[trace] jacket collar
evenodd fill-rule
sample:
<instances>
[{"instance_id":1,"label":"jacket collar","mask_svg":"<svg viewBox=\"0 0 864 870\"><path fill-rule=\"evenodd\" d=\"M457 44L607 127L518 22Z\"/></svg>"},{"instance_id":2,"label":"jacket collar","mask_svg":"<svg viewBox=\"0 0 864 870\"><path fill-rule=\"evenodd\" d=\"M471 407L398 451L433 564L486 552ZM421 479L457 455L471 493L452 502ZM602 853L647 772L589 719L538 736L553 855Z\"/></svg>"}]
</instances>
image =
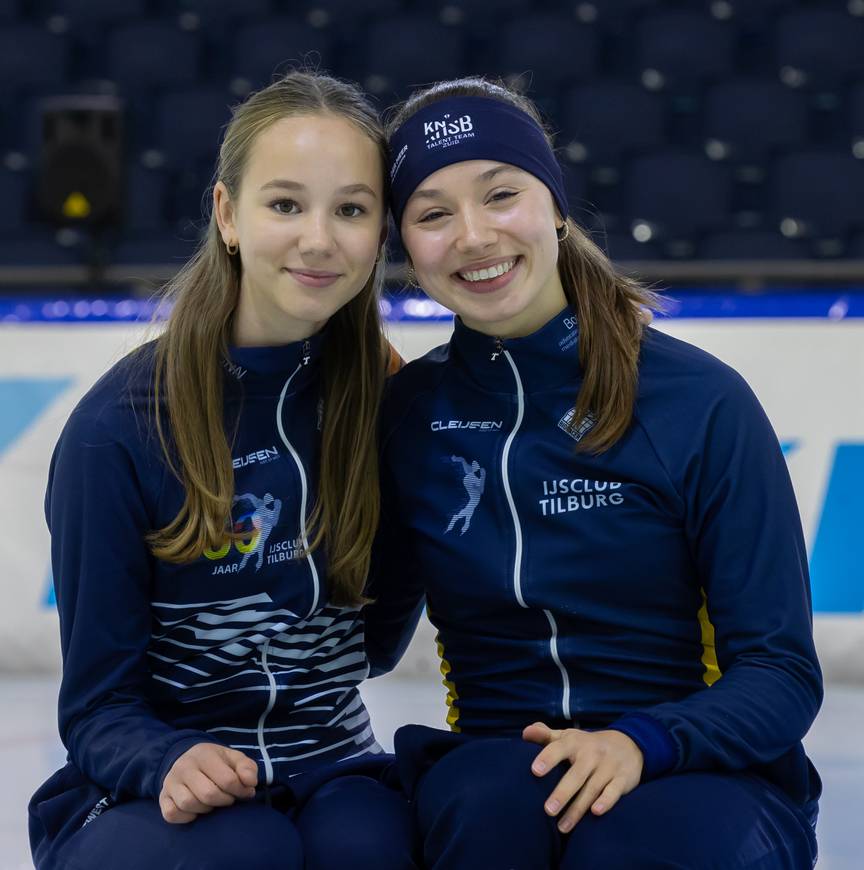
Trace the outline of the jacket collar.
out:
<instances>
[{"instance_id":1,"label":"jacket collar","mask_svg":"<svg viewBox=\"0 0 864 870\"><path fill-rule=\"evenodd\" d=\"M501 339L470 329L457 316L450 347L456 362L467 369L468 374L481 388L495 392L516 393L515 375L507 356L512 360L526 393L537 392L569 383L575 383L582 377L579 362L578 328L574 312L567 306L536 332L524 337Z\"/></svg>"},{"instance_id":2,"label":"jacket collar","mask_svg":"<svg viewBox=\"0 0 864 870\"><path fill-rule=\"evenodd\" d=\"M324 330L304 340L281 345L258 347L247 347L229 346L229 355L223 362L227 383L239 383L245 391L280 393L287 379L293 375L288 394L296 393L305 385L317 377L324 346Z\"/></svg>"}]
</instances>

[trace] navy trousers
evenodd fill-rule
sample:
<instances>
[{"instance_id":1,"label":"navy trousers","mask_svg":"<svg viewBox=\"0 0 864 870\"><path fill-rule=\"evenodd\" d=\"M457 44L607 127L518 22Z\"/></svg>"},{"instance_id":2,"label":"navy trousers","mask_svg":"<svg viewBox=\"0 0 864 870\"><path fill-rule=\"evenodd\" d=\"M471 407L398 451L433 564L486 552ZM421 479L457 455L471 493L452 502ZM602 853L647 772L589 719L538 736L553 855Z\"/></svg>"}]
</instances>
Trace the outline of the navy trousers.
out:
<instances>
[{"instance_id":1,"label":"navy trousers","mask_svg":"<svg viewBox=\"0 0 864 870\"><path fill-rule=\"evenodd\" d=\"M166 824L156 802L148 799L125 801L109 807L82 826L79 819L62 827L58 837L40 839L34 843L34 861L39 870L247 870L334 870L348 867L360 870L417 870L413 854L416 842L412 813L403 795L374 776L348 772L304 784L300 798L280 807L278 799L271 807L262 801L244 802L203 815L188 824Z\"/></svg>"},{"instance_id":2,"label":"navy trousers","mask_svg":"<svg viewBox=\"0 0 864 870\"><path fill-rule=\"evenodd\" d=\"M772 785L750 774L702 772L672 775L641 784L601 818L587 814L570 834L562 836L542 805L565 770L564 766L539 779L529 769L540 748L516 738L468 738L418 726L406 726L395 735L397 760L405 787L414 795L424 866L431 870L549 870L738 870L811 870L817 856L813 826L800 809Z\"/></svg>"}]
</instances>

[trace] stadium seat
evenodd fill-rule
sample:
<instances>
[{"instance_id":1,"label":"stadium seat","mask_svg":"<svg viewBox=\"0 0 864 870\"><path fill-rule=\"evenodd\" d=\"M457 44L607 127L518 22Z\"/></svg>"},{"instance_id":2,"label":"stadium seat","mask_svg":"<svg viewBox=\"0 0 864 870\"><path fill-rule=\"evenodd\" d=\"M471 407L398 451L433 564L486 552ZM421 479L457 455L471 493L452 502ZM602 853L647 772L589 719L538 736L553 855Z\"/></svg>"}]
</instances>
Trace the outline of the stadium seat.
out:
<instances>
[{"instance_id":1,"label":"stadium seat","mask_svg":"<svg viewBox=\"0 0 864 870\"><path fill-rule=\"evenodd\" d=\"M136 235L124 238L117 243L112 252L112 261L118 265L161 264L172 264L179 267L189 259L195 250L196 240L192 238L183 238L169 231L156 235Z\"/></svg>"},{"instance_id":2,"label":"stadium seat","mask_svg":"<svg viewBox=\"0 0 864 870\"><path fill-rule=\"evenodd\" d=\"M708 235L697 248L699 258L711 260L768 260L807 259L809 255L806 243L799 239L788 238L775 231L727 231Z\"/></svg>"},{"instance_id":3,"label":"stadium seat","mask_svg":"<svg viewBox=\"0 0 864 870\"><path fill-rule=\"evenodd\" d=\"M560 129L557 145L566 149L565 155L574 162L593 162L616 161L622 154L664 145L664 114L660 98L637 85L619 81L601 80L573 88L565 94L559 104Z\"/></svg>"},{"instance_id":4,"label":"stadium seat","mask_svg":"<svg viewBox=\"0 0 864 870\"><path fill-rule=\"evenodd\" d=\"M773 213L778 225L784 228L784 234L820 237L843 235L852 228L864 226L864 161L856 159L848 152L824 152L804 151L786 155L775 164L773 175Z\"/></svg>"},{"instance_id":5,"label":"stadium seat","mask_svg":"<svg viewBox=\"0 0 864 870\"><path fill-rule=\"evenodd\" d=\"M159 168L150 169L137 162L127 166L124 217L123 224L128 232L157 231L169 225L168 195L170 184L170 178L167 172Z\"/></svg>"},{"instance_id":6,"label":"stadium seat","mask_svg":"<svg viewBox=\"0 0 864 870\"><path fill-rule=\"evenodd\" d=\"M197 165L203 162L211 167L215 166L224 125L231 119L230 107L235 100L224 90L202 88L169 93L162 96L157 103L154 115L154 134L153 145L164 157L165 165L171 168Z\"/></svg>"},{"instance_id":7,"label":"stadium seat","mask_svg":"<svg viewBox=\"0 0 864 870\"><path fill-rule=\"evenodd\" d=\"M202 29L228 23L235 24L242 19L263 18L269 15L272 9L272 0L243 0L242 4L234 0L180 0L176 4L177 10L180 15L190 14L195 15Z\"/></svg>"},{"instance_id":8,"label":"stadium seat","mask_svg":"<svg viewBox=\"0 0 864 870\"><path fill-rule=\"evenodd\" d=\"M365 54L363 59L366 75L363 83L371 92L388 96L404 96L412 87L451 77L457 72L465 71L466 51L465 36L460 30L444 25L432 16L404 14L376 21L371 24L366 34Z\"/></svg>"},{"instance_id":9,"label":"stadium seat","mask_svg":"<svg viewBox=\"0 0 864 870\"><path fill-rule=\"evenodd\" d=\"M332 42L329 34L306 23L303 19L292 16L278 16L262 21L247 22L238 29L233 44L231 71L233 79L246 79L254 89L272 82L274 76L292 64L308 59L326 69L330 66L332 59Z\"/></svg>"},{"instance_id":10,"label":"stadium seat","mask_svg":"<svg viewBox=\"0 0 864 870\"><path fill-rule=\"evenodd\" d=\"M761 31L782 12L799 4L800 0L705 0L705 4L712 16L718 20L725 21L731 21L746 31Z\"/></svg>"},{"instance_id":11,"label":"stadium seat","mask_svg":"<svg viewBox=\"0 0 864 870\"><path fill-rule=\"evenodd\" d=\"M39 25L29 24L11 24L0 28L0 93L14 93L29 89L50 86L60 86L66 79L69 56L69 48L65 37L53 34Z\"/></svg>"},{"instance_id":12,"label":"stadium seat","mask_svg":"<svg viewBox=\"0 0 864 870\"><path fill-rule=\"evenodd\" d=\"M147 0L50 0L40 9L44 16L62 16L70 30L76 31L89 26L100 26L144 17L147 11Z\"/></svg>"},{"instance_id":13,"label":"stadium seat","mask_svg":"<svg viewBox=\"0 0 864 870\"><path fill-rule=\"evenodd\" d=\"M87 248L83 243L87 238L86 234L59 231L33 225L4 234L4 244L0 246L0 266L38 266L43 267L80 265L86 262Z\"/></svg>"},{"instance_id":14,"label":"stadium seat","mask_svg":"<svg viewBox=\"0 0 864 870\"><path fill-rule=\"evenodd\" d=\"M680 150L670 150L635 158L630 161L627 173L629 185L629 216L633 224L642 224L649 238L676 238L720 228L727 224L730 215L731 185L728 169L699 154Z\"/></svg>"},{"instance_id":15,"label":"stadium seat","mask_svg":"<svg viewBox=\"0 0 864 870\"><path fill-rule=\"evenodd\" d=\"M648 13L639 23L636 36L636 53L643 84L651 90L669 89L679 91L691 91L699 85L700 81L714 79L727 75L732 71L735 59L735 31L729 23L716 20L706 13L679 9L672 9Z\"/></svg>"},{"instance_id":16,"label":"stadium seat","mask_svg":"<svg viewBox=\"0 0 864 870\"><path fill-rule=\"evenodd\" d=\"M175 22L143 21L132 24L121 25L110 32L107 41L107 75L124 87L140 90L171 86L180 86L194 82L199 75L201 56L200 40L197 33L182 30Z\"/></svg>"},{"instance_id":17,"label":"stadium seat","mask_svg":"<svg viewBox=\"0 0 864 870\"><path fill-rule=\"evenodd\" d=\"M598 49L597 33L593 27L581 24L572 14L536 13L528 16L513 19L502 24L494 39L489 40L489 52L486 63L487 71L515 82L535 94L553 94L560 86L585 80L591 77L596 68Z\"/></svg>"},{"instance_id":18,"label":"stadium seat","mask_svg":"<svg viewBox=\"0 0 864 870\"><path fill-rule=\"evenodd\" d=\"M707 155L713 159L729 159L737 161L763 160L772 150L782 147L795 147L804 142L806 133L807 108L802 95L777 81L753 78L734 78L716 84L707 91L705 98L703 134Z\"/></svg>"},{"instance_id":19,"label":"stadium seat","mask_svg":"<svg viewBox=\"0 0 864 870\"><path fill-rule=\"evenodd\" d=\"M12 171L0 167L0 200L3 204L0 214L0 231L7 231L17 229L27 222L30 209L30 178L29 173L22 171ZM6 247L5 241L0 247Z\"/></svg>"},{"instance_id":20,"label":"stadium seat","mask_svg":"<svg viewBox=\"0 0 864 870\"><path fill-rule=\"evenodd\" d=\"M864 159L864 79L855 85L851 92L849 104L849 125L852 136L852 141L851 145L853 153L858 159Z\"/></svg>"},{"instance_id":21,"label":"stadium seat","mask_svg":"<svg viewBox=\"0 0 864 870\"><path fill-rule=\"evenodd\" d=\"M658 247L650 242L640 243L633 238L632 234L622 233L603 233L596 230L592 235L592 240L605 251L613 262L626 261L646 261L663 259Z\"/></svg>"},{"instance_id":22,"label":"stadium seat","mask_svg":"<svg viewBox=\"0 0 864 870\"><path fill-rule=\"evenodd\" d=\"M826 87L839 87L852 76L864 74L864 19L839 10L808 8L790 12L778 20L775 33L775 50L777 67L782 80L793 86L813 88Z\"/></svg>"}]
</instances>

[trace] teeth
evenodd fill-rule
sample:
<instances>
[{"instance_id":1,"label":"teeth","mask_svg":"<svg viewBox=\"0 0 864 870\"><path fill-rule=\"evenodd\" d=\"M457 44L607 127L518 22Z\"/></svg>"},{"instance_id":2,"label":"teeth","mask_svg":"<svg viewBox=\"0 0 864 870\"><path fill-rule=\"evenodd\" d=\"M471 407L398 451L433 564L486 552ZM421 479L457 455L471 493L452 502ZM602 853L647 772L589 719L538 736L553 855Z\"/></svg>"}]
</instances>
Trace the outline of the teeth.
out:
<instances>
[{"instance_id":1,"label":"teeth","mask_svg":"<svg viewBox=\"0 0 864 870\"><path fill-rule=\"evenodd\" d=\"M460 277L470 282L475 282L483 280L489 280L500 276L508 272L514 267L516 260L513 260L498 264L495 266L475 271L459 272Z\"/></svg>"}]
</instances>

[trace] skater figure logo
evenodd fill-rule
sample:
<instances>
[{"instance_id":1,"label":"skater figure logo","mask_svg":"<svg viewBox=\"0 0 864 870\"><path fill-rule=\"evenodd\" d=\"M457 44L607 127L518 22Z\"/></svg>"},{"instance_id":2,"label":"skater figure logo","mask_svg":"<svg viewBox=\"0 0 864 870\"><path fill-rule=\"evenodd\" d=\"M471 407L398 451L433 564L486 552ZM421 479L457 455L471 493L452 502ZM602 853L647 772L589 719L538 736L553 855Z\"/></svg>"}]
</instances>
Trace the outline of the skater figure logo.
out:
<instances>
[{"instance_id":1,"label":"skater figure logo","mask_svg":"<svg viewBox=\"0 0 864 870\"><path fill-rule=\"evenodd\" d=\"M452 455L450 461L461 467L464 476L462 480L467 494L467 501L461 509L452 516L444 534L451 532L460 520L462 521L460 536L465 534L468 530L474 513L481 499L485 486L486 472L475 459L469 464L463 457Z\"/></svg>"},{"instance_id":2,"label":"skater figure logo","mask_svg":"<svg viewBox=\"0 0 864 870\"><path fill-rule=\"evenodd\" d=\"M232 514L233 520L232 531L243 537L232 539L226 539L218 550L206 549L204 555L211 560L223 560L234 547L242 557L240 561L224 566L217 566L218 573L236 573L242 571L253 556L256 560L256 572L261 568L264 559L265 547L273 529L277 525L281 510L281 501L268 492L260 499L251 492L234 496L232 504Z\"/></svg>"}]
</instances>

